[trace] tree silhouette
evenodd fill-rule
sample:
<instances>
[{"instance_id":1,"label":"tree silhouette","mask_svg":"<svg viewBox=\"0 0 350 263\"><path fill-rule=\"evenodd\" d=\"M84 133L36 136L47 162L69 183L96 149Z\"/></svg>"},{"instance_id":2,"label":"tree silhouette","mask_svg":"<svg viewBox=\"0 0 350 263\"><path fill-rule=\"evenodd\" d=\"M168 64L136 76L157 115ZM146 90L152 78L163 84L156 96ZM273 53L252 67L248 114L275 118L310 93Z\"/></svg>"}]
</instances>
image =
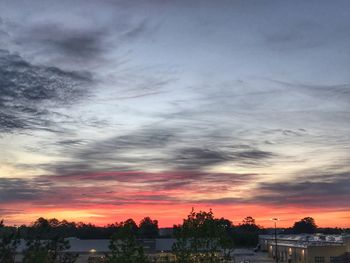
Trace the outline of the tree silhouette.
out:
<instances>
[{"instance_id":1,"label":"tree silhouette","mask_svg":"<svg viewBox=\"0 0 350 263\"><path fill-rule=\"evenodd\" d=\"M147 258L144 254L143 248L137 244L136 237L138 228L136 224L131 218L125 221L118 224L117 225L116 233L111 237L110 245L109 247L111 251L110 253L106 255L106 263L145 263L149 262Z\"/></svg>"},{"instance_id":2,"label":"tree silhouette","mask_svg":"<svg viewBox=\"0 0 350 263\"><path fill-rule=\"evenodd\" d=\"M221 249L232 250L233 244L230 233L230 229L232 229L232 224L230 221L223 218L219 219L214 217L213 211L206 212L202 211L196 213L193 208L188 217L184 220L182 225L174 226L174 234L176 238L176 242L173 247L173 251L176 257L177 261L182 263L207 262L213 263L218 262L223 262L224 259L221 253ZM227 253L226 256L229 257L230 253Z\"/></svg>"},{"instance_id":3,"label":"tree silhouette","mask_svg":"<svg viewBox=\"0 0 350 263\"><path fill-rule=\"evenodd\" d=\"M256 232L261 228L257 225L256 225L254 217L248 216L243 219L242 224L239 225L239 228L245 231L250 232Z\"/></svg>"},{"instance_id":4,"label":"tree silhouette","mask_svg":"<svg viewBox=\"0 0 350 263\"><path fill-rule=\"evenodd\" d=\"M293 233L298 234L304 233L308 233L311 234L316 232L317 228L317 226L314 219L311 217L305 217L299 221L294 223L294 226L292 228Z\"/></svg>"},{"instance_id":5,"label":"tree silhouette","mask_svg":"<svg viewBox=\"0 0 350 263\"><path fill-rule=\"evenodd\" d=\"M149 238L149 239L158 237L159 231L158 222L157 220L153 220L149 217L144 217L146 218L142 219L139 225L139 234L140 238Z\"/></svg>"}]
</instances>

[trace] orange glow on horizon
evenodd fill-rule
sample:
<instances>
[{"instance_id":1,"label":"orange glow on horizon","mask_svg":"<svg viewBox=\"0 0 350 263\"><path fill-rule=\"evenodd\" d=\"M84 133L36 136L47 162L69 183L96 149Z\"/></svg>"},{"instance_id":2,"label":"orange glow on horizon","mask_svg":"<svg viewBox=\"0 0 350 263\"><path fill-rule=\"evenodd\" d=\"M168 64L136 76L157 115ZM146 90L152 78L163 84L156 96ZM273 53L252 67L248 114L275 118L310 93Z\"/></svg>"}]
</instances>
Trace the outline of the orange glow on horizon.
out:
<instances>
[{"instance_id":1,"label":"orange glow on horizon","mask_svg":"<svg viewBox=\"0 0 350 263\"><path fill-rule=\"evenodd\" d=\"M181 224L183 219L186 218L192 207L197 211L208 211L211 207L216 217L223 217L232 221L234 225L238 225L247 216L251 216L255 219L257 224L266 228L273 227L270 218L275 217L281 218L278 223L278 227L291 227L297 221L305 217L310 216L314 218L319 227L335 227L346 228L350 227L350 211L331 211L320 208L308 209L302 209L293 207L279 208L270 207L255 205L239 205L235 206L229 205L211 205L207 204L195 205L181 204L175 205L153 204L151 205L143 204L141 205L126 205L118 207L112 205L108 205L96 207L87 207L79 209L75 208L40 208L24 207L24 212L18 213L13 213L4 218L6 225L13 225L30 224L40 217L49 218L65 219L69 221L92 223L99 226L110 224L132 218L137 222L146 216L150 216L153 219L157 219L160 227L171 227L175 224Z\"/></svg>"}]
</instances>

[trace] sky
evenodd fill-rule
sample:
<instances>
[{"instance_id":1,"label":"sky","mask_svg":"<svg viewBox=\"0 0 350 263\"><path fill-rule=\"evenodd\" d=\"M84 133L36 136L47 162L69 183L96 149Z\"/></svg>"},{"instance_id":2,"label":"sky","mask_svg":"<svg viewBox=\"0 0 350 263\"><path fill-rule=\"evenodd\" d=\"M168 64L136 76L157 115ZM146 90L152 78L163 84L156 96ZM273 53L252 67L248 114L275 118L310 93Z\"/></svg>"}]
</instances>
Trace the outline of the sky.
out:
<instances>
[{"instance_id":1,"label":"sky","mask_svg":"<svg viewBox=\"0 0 350 263\"><path fill-rule=\"evenodd\" d=\"M319 226L350 227L350 4L348 0L330 1L312 0L280 1L262 0L178 1L156 0L143 1L73 0L51 1L0 0L0 216L8 224L28 224L41 216L104 225L132 217L137 221L147 215L157 219L162 227L181 223L193 206L197 211L213 209L215 216L228 218L238 225L245 216L253 216L259 225L272 227L271 217L280 217L279 226L289 226L306 216L313 216Z\"/></svg>"}]
</instances>

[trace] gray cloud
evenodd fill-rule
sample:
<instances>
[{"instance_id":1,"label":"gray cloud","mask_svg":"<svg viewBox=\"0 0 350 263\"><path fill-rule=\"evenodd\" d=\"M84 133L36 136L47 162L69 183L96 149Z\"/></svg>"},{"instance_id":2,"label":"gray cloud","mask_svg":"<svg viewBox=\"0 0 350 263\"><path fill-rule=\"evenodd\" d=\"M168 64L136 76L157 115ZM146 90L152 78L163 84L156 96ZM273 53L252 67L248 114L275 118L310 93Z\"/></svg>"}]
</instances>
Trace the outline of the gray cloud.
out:
<instances>
[{"instance_id":1,"label":"gray cloud","mask_svg":"<svg viewBox=\"0 0 350 263\"><path fill-rule=\"evenodd\" d=\"M286 88L294 90L301 94L304 94L310 97L310 98L322 100L328 102L347 103L348 107L344 109L350 110L350 106L348 106L350 101L350 83L335 84L331 85L317 84L313 84L295 83L277 80L270 80L273 82Z\"/></svg>"},{"instance_id":2,"label":"gray cloud","mask_svg":"<svg viewBox=\"0 0 350 263\"><path fill-rule=\"evenodd\" d=\"M74 174L63 176L43 176L33 179L0 178L0 204L21 202L41 205L45 205L54 203L63 207L68 204L81 205L88 205L93 203L119 205L124 205L142 203L149 204L161 202L166 203L214 204L227 205L250 204L279 207L294 206L309 208L327 207L327 209L348 209L349 205L350 191L348 182L350 178L350 173L337 173L331 174L327 177L323 176L315 176L312 180L306 179L302 180L259 183L256 188L249 189L255 193L247 197L234 197L198 199L187 200L185 196L180 198L173 196L171 191L176 190L193 193L231 193L234 188L248 184L259 175L247 174L211 173L188 171L149 173L135 171L127 172L120 172ZM118 185L121 183L128 183L127 187ZM86 186L81 186L81 181L85 182ZM58 186L57 181L63 182ZM135 184L141 184L137 188ZM116 193L124 193L117 196ZM159 192L154 192L155 188ZM138 194L140 190L142 194Z\"/></svg>"},{"instance_id":3,"label":"gray cloud","mask_svg":"<svg viewBox=\"0 0 350 263\"><path fill-rule=\"evenodd\" d=\"M199 200L199 203L226 204L257 204L281 207L289 206L308 207L313 208L326 207L330 209L349 209L350 191L350 187L349 183L350 177L350 173L331 173L326 175L321 175L306 177L305 178L301 176L292 180L278 181L280 182L259 183L256 188L251 190L255 193L252 197L246 198L224 198Z\"/></svg>"},{"instance_id":4,"label":"gray cloud","mask_svg":"<svg viewBox=\"0 0 350 263\"><path fill-rule=\"evenodd\" d=\"M97 6L93 3L86 3L79 5L75 5L71 3L62 3L54 5L56 9L66 13L66 15L60 15L60 11L52 12L52 6L48 7L45 3L38 1L34 1L31 6L22 7L27 11L19 10L16 14L11 13L12 2L2 8L5 10L10 10L11 15L7 15L6 11L0 14L6 18L0 20L0 33L5 36L2 41L9 50L19 52L26 57L45 65L55 65L65 69L88 69L105 68L105 64L115 66L118 59L130 51L129 47L125 48L123 52L119 52L122 46L131 42L141 36L147 35L152 29L151 25L144 15L134 16L124 14L126 8L119 4L115 5L107 3L101 3ZM46 9L45 23L41 23L34 17L42 15L43 10L37 11L40 9ZM89 7L94 8L97 12L89 12ZM23 12L27 14L23 20ZM85 13L90 13L88 18Z\"/></svg>"},{"instance_id":5,"label":"gray cloud","mask_svg":"<svg viewBox=\"0 0 350 263\"><path fill-rule=\"evenodd\" d=\"M64 105L70 105L86 95L88 91L87 87L92 81L91 75L85 72L71 72L63 71L58 68L52 67L35 66L25 61L18 55L12 54L5 50L0 50L0 131L12 132L15 129L51 129L53 124L49 114L55 114L53 108Z\"/></svg>"},{"instance_id":6,"label":"gray cloud","mask_svg":"<svg viewBox=\"0 0 350 263\"><path fill-rule=\"evenodd\" d=\"M198 134L187 133L187 129L162 126L155 128L146 127L126 134L101 140L87 140L83 141L67 140L55 142L55 145L59 145L67 160L63 162L44 164L41 167L56 175L61 175L92 171L99 172L107 171L140 170L157 168L163 170L167 167L167 170L187 170L202 171L215 165L226 164L234 166L265 166L278 156L274 153L269 151L263 151L252 145L232 144L227 144L227 136L218 137L213 137L211 131ZM69 149L69 153L67 156L67 149Z\"/></svg>"},{"instance_id":7,"label":"gray cloud","mask_svg":"<svg viewBox=\"0 0 350 263\"><path fill-rule=\"evenodd\" d=\"M336 173L327 175L314 177L314 178L295 179L295 181L268 183L263 183L258 187L257 191L263 194L254 198L254 201L260 200L263 202L277 205L286 204L295 204L301 206L306 206L349 207L350 193L350 187L349 183L350 177L350 173Z\"/></svg>"},{"instance_id":8,"label":"gray cloud","mask_svg":"<svg viewBox=\"0 0 350 263\"><path fill-rule=\"evenodd\" d=\"M17 41L22 45L25 43L31 45L37 45L39 49L46 48L47 53L52 52L64 56L84 60L92 60L98 58L104 51L102 43L103 37L103 31L82 31L66 29L57 24L48 24L32 28L25 34L19 36L20 40Z\"/></svg>"},{"instance_id":9,"label":"gray cloud","mask_svg":"<svg viewBox=\"0 0 350 263\"><path fill-rule=\"evenodd\" d=\"M220 150L194 147L190 148L185 148L175 151L175 156L173 157L174 163L180 167L199 169L209 166L225 163L239 164L260 165L265 161L274 156L274 154L270 152L258 150L253 148L249 146L246 146L246 149L235 149L235 147L229 147L221 148Z\"/></svg>"},{"instance_id":10,"label":"gray cloud","mask_svg":"<svg viewBox=\"0 0 350 263\"><path fill-rule=\"evenodd\" d=\"M61 176L41 176L33 179L13 178L0 178L0 205L20 202L21 203L43 206L54 203L56 207L74 206L78 207L97 203L101 204L124 205L142 203L152 204L162 202L172 203L191 202L185 198L180 198L173 195L171 191L174 190L189 191L193 192L193 187L196 187L195 192L202 193L209 191L229 191L232 187L244 185L257 175L249 174L211 173L186 171L150 173L134 171L125 172L119 171L118 172L98 173L90 173ZM86 183L85 187L81 185L82 181ZM155 192L156 189L163 192ZM229 184L231 187L224 187ZM127 187L124 183L128 183ZM59 185L57 181L61 182Z\"/></svg>"},{"instance_id":11,"label":"gray cloud","mask_svg":"<svg viewBox=\"0 0 350 263\"><path fill-rule=\"evenodd\" d=\"M37 199L38 195L43 187L48 186L41 183L37 183L30 180L15 178L0 178L0 203L4 203L20 201L31 201Z\"/></svg>"}]
</instances>

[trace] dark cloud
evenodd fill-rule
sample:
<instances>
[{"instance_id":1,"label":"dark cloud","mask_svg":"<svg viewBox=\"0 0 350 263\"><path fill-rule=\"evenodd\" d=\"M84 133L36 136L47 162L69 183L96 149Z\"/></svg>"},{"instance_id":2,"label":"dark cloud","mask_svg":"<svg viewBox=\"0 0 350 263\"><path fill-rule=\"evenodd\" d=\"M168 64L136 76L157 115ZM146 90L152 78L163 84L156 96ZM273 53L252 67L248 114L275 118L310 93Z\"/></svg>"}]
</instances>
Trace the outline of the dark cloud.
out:
<instances>
[{"instance_id":1,"label":"dark cloud","mask_svg":"<svg viewBox=\"0 0 350 263\"><path fill-rule=\"evenodd\" d=\"M229 156L224 152L217 151L203 148L183 148L185 149L180 149L176 154L174 158L174 162L179 166L191 167L198 168L206 166L209 166L225 162L229 160Z\"/></svg>"},{"instance_id":2,"label":"dark cloud","mask_svg":"<svg viewBox=\"0 0 350 263\"><path fill-rule=\"evenodd\" d=\"M64 207L72 202L77 202L80 200L82 205L84 202L82 196L83 194L92 193L96 196L103 191L103 188L97 187L85 187L74 185L68 186L70 185L61 186L49 178L37 178L39 177L31 179L15 178L0 178L0 205L16 204L16 203L36 205L42 205L44 206L54 204L58 207Z\"/></svg>"},{"instance_id":3,"label":"dark cloud","mask_svg":"<svg viewBox=\"0 0 350 263\"><path fill-rule=\"evenodd\" d=\"M308 179L302 180L261 183L247 191L247 195L243 197L232 197L197 199L188 200L186 193L191 192L191 195L198 193L214 193L229 194L237 187L245 186L260 175L248 174L212 173L188 171L148 173L135 171L127 172L90 173L61 176L42 176L34 179L2 178L0 182L0 204L6 204L19 202L28 204L45 205L54 203L58 206L75 205L108 204L117 205L166 203L171 204L175 202L180 203L224 205L236 205L249 204L280 207L303 207L308 208L323 207L341 209L349 209L350 188L348 182L350 178L350 173L342 173L332 174L329 178L324 176L314 177L313 181ZM183 196L173 194L177 192L184 192ZM84 181L84 186L80 183Z\"/></svg>"},{"instance_id":4,"label":"dark cloud","mask_svg":"<svg viewBox=\"0 0 350 263\"><path fill-rule=\"evenodd\" d=\"M221 164L226 164L236 166L266 166L271 160L277 156L274 152L260 150L254 146L238 144L227 144L226 137L213 136L210 131L202 134L190 133L184 128L159 127L152 128L148 127L131 132L123 135L101 140L88 140L76 142L77 141L59 141L54 144L61 146L61 151L65 153L66 161L47 164L41 167L52 173L58 175L72 174L80 172L91 172L95 171L99 172L121 170L140 170L156 168L163 170L165 166L169 170L189 170L202 171L209 167ZM69 155L66 154L69 147Z\"/></svg>"},{"instance_id":5,"label":"dark cloud","mask_svg":"<svg viewBox=\"0 0 350 263\"><path fill-rule=\"evenodd\" d=\"M185 196L181 197L174 195L171 191L188 191L202 193L219 191L226 192L235 187L244 185L257 176L253 174L207 173L203 172L185 171L170 171L149 173L136 171L120 172L108 172L64 175L58 176L42 176L31 179L9 178L0 178L0 204L21 203L40 205L54 204L58 206L72 205L73 202L76 206L91 204L108 204L121 205L143 203L175 202L191 202Z\"/></svg>"},{"instance_id":6,"label":"dark cloud","mask_svg":"<svg viewBox=\"0 0 350 263\"><path fill-rule=\"evenodd\" d=\"M259 199L263 202L277 205L286 204L292 204L300 206L306 206L349 207L350 193L350 184L348 183L350 179L350 173L337 173L311 178L297 178L293 181L269 183L264 183L260 184L257 190L261 194L254 199L255 201Z\"/></svg>"},{"instance_id":7,"label":"dark cloud","mask_svg":"<svg viewBox=\"0 0 350 263\"><path fill-rule=\"evenodd\" d=\"M37 182L30 180L15 178L0 178L0 203L6 203L20 201L32 201L37 199L38 195L41 191L41 188L47 187L48 185L41 182Z\"/></svg>"},{"instance_id":8,"label":"dark cloud","mask_svg":"<svg viewBox=\"0 0 350 263\"><path fill-rule=\"evenodd\" d=\"M184 148L176 151L174 158L173 156L174 163L180 167L183 167L196 169L200 169L204 167L225 163L237 164L262 165L262 162L274 156L274 154L270 152L254 149L250 146L246 146L246 149L238 149L235 147L226 147L219 150L215 150L204 148Z\"/></svg>"},{"instance_id":9,"label":"dark cloud","mask_svg":"<svg viewBox=\"0 0 350 263\"><path fill-rule=\"evenodd\" d=\"M10 132L15 129L50 129L53 124L49 116L54 113L54 107L65 105L70 105L86 95L88 91L87 87L92 81L91 75L85 72L67 72L54 67L35 66L25 61L18 54L12 54L5 50L0 50L0 131Z\"/></svg>"},{"instance_id":10,"label":"dark cloud","mask_svg":"<svg viewBox=\"0 0 350 263\"><path fill-rule=\"evenodd\" d=\"M93 182L97 183L106 182L138 184L142 184L145 189L152 190L159 189L157 190L192 189L195 184L198 188L202 188L209 184L211 188L222 187L223 185L238 186L245 184L257 176L256 174L246 174L224 173L214 173L195 171L188 171L184 170L182 171L146 172L134 171L119 171L87 173L81 173L62 175L43 177L50 180L57 179L68 183L81 182L81 181L88 182Z\"/></svg>"},{"instance_id":11,"label":"dark cloud","mask_svg":"<svg viewBox=\"0 0 350 263\"><path fill-rule=\"evenodd\" d=\"M86 60L95 59L103 53L103 48L102 41L105 33L101 30L100 31L88 30L76 30L70 29L58 24L47 24L31 28L29 32L19 37L22 43L34 44L44 46L50 51L56 52L65 56L71 56Z\"/></svg>"},{"instance_id":12,"label":"dark cloud","mask_svg":"<svg viewBox=\"0 0 350 263\"><path fill-rule=\"evenodd\" d=\"M122 15L116 10L112 8L102 18L99 13L93 13L88 21L81 17L81 20L70 17L57 19L55 15L47 19L46 23L37 23L29 19L28 23L24 24L20 21L14 21L10 20L0 28L6 34L8 34L7 41L10 47L17 46L27 54L36 55L42 63L43 60L48 64L56 64L75 69L86 68L87 64L91 66L99 65L110 62L117 58L110 56L114 52L118 52L122 45L127 44L139 37L146 34L151 28L146 18L139 17L134 19L129 16ZM80 16L80 11L74 10L76 18ZM36 12L34 8L31 15L33 16ZM12 26L6 25L7 24L12 24Z\"/></svg>"},{"instance_id":13,"label":"dark cloud","mask_svg":"<svg viewBox=\"0 0 350 263\"><path fill-rule=\"evenodd\" d=\"M299 177L284 181L264 183L259 183L256 188L251 190L255 192L252 197L238 198L227 198L207 199L201 200L198 202L217 204L237 204L237 203L269 205L281 207L286 206L293 206L311 208L320 207L349 209L350 191L350 187L349 183L350 177L350 173L333 173L333 174L313 176L307 178Z\"/></svg>"}]
</instances>

